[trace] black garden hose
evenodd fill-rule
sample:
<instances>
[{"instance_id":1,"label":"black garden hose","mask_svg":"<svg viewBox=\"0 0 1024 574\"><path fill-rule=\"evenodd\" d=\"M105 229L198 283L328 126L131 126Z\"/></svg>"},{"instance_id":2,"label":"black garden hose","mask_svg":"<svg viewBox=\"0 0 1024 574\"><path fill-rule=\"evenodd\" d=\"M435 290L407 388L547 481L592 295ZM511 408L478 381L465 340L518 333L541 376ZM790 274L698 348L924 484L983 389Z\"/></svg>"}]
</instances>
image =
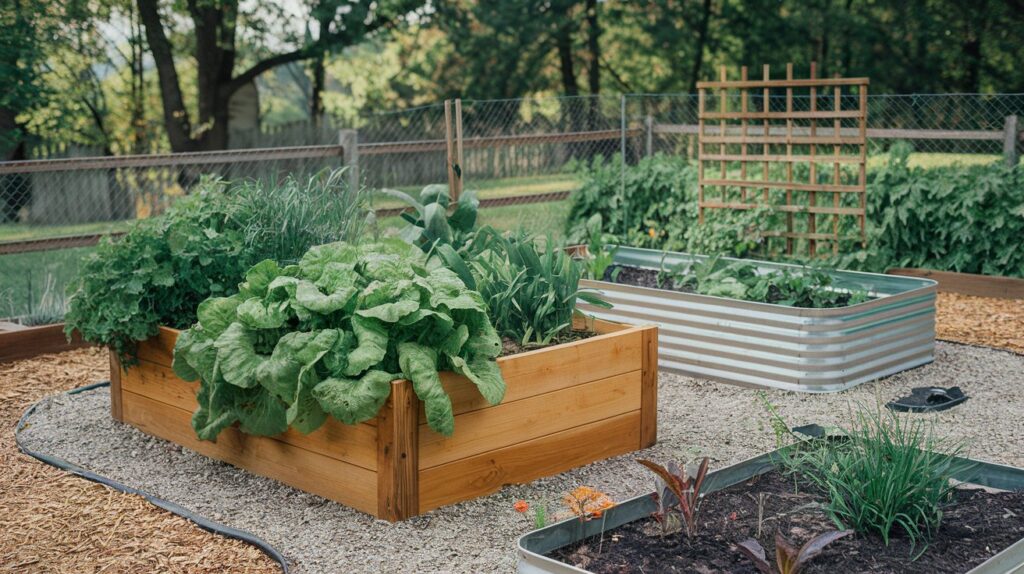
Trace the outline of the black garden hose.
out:
<instances>
[{"instance_id":1,"label":"black garden hose","mask_svg":"<svg viewBox=\"0 0 1024 574\"><path fill-rule=\"evenodd\" d=\"M285 574L290 572L288 562L283 555L267 542L252 533L215 522L197 514L177 504L97 474L65 460L26 448L20 439L19 434L26 424L27 419L43 401L39 401L28 408L20 418L15 429L15 441L21 452L40 461L87 480L102 484L123 493L139 495L154 505L193 522L201 528L210 532L230 538L241 540L258 548L279 564ZM69 390L64 394L73 395L111 385L108 380Z\"/></svg>"}]
</instances>

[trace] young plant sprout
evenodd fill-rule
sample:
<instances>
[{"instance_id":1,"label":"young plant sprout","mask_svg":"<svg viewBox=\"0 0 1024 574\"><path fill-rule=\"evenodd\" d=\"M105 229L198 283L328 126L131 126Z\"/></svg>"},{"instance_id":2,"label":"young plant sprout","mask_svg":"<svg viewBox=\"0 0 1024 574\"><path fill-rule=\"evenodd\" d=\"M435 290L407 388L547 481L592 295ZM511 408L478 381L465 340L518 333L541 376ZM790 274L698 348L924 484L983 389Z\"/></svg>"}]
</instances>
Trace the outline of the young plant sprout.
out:
<instances>
[{"instance_id":1,"label":"young plant sprout","mask_svg":"<svg viewBox=\"0 0 1024 574\"><path fill-rule=\"evenodd\" d=\"M681 468L677 463L670 462L667 467L640 458L637 462L656 473L656 492L660 509L653 516L662 525L662 535L673 531L678 527L680 519L685 528L685 534L690 538L695 536L699 526L697 520L702 497L701 491L708 469L709 459L705 456L698 465L687 465Z\"/></svg>"},{"instance_id":2,"label":"young plant sprout","mask_svg":"<svg viewBox=\"0 0 1024 574\"><path fill-rule=\"evenodd\" d=\"M738 544L738 549L750 559L758 570L764 574L798 574L809 561L821 553L826 546L839 539L853 533L852 530L826 532L815 536L798 549L794 544L777 531L775 537L776 560L774 569L766 558L765 550L757 540L752 538Z\"/></svg>"}]
</instances>

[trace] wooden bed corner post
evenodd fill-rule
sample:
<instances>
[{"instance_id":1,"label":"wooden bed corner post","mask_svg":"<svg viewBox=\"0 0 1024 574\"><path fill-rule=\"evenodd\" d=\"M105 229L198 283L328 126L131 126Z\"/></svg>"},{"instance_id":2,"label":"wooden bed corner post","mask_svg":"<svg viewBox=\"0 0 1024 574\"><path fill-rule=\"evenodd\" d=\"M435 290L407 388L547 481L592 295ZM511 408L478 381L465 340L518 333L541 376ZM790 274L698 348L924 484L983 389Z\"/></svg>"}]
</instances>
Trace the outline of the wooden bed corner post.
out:
<instances>
[{"instance_id":1,"label":"wooden bed corner post","mask_svg":"<svg viewBox=\"0 0 1024 574\"><path fill-rule=\"evenodd\" d=\"M650 326L643 331L642 346L641 402L640 448L647 448L655 445L657 441L657 404L658 382L658 327Z\"/></svg>"},{"instance_id":2,"label":"wooden bed corner post","mask_svg":"<svg viewBox=\"0 0 1024 574\"><path fill-rule=\"evenodd\" d=\"M406 519L419 514L418 456L419 402L410 381L404 380L392 382L391 394L378 416L377 465L378 516L392 522Z\"/></svg>"},{"instance_id":3,"label":"wooden bed corner post","mask_svg":"<svg viewBox=\"0 0 1024 574\"><path fill-rule=\"evenodd\" d=\"M119 422L123 422L123 412L122 399L121 378L123 369L117 355L113 350L109 350L110 374L110 393L111 415L114 420Z\"/></svg>"}]
</instances>

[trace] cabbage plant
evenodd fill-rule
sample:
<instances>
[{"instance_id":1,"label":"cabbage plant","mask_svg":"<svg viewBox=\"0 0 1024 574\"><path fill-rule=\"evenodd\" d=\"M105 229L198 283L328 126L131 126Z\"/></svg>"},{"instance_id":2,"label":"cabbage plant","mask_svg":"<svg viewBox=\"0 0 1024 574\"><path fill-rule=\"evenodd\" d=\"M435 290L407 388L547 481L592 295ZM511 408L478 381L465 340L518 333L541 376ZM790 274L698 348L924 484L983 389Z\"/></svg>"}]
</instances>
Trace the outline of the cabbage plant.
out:
<instances>
[{"instance_id":1,"label":"cabbage plant","mask_svg":"<svg viewBox=\"0 0 1024 574\"><path fill-rule=\"evenodd\" d=\"M439 379L440 370L452 370L469 378L491 405L502 401L505 385L495 360L503 345L489 320L482 296L470 289L450 269L428 264L424 252L397 239L366 245L334 243L311 248L296 265L282 266L268 259L250 268L236 296L207 298L197 309L198 322L179 336L174 353L174 371L182 379L201 382L192 425L200 438L213 441L223 429L237 422L244 433L272 436L292 427L306 434L318 429L330 415L349 425L374 418L389 395L392 380L408 379L424 404L429 427L448 436L455 430L452 404Z\"/></svg>"}]
</instances>

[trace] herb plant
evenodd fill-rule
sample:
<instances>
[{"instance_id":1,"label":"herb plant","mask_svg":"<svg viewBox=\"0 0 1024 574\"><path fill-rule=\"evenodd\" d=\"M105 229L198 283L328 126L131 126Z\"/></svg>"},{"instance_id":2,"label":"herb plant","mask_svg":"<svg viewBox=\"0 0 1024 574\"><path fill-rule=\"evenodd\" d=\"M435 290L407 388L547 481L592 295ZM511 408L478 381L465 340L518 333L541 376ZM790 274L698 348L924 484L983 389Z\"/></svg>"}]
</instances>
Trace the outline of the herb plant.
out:
<instances>
[{"instance_id":1,"label":"herb plant","mask_svg":"<svg viewBox=\"0 0 1024 574\"><path fill-rule=\"evenodd\" d=\"M662 527L663 535L674 529L673 525L681 523L688 538L696 536L699 526L698 517L703 495L701 491L708 471L709 460L706 456L697 466L690 465L681 467L673 462L663 466L648 460L640 459L636 461L656 474L656 494L659 504L659 510L654 517Z\"/></svg>"},{"instance_id":2,"label":"herb plant","mask_svg":"<svg viewBox=\"0 0 1024 574\"><path fill-rule=\"evenodd\" d=\"M878 413L860 410L844 440L816 440L796 445L791 456L783 459L785 465L825 493L829 499L826 510L838 528L849 528L862 533L876 533L887 545L895 530L905 533L913 546L923 543L922 553L927 546L927 540L939 527L942 517L942 508L953 490L949 479L967 469L966 463L958 462L962 446L937 439L928 425L919 419L906 422L894 413Z\"/></svg>"},{"instance_id":3,"label":"herb plant","mask_svg":"<svg viewBox=\"0 0 1024 574\"><path fill-rule=\"evenodd\" d=\"M77 329L86 341L106 346L118 353L125 364L130 364L135 342L154 336L161 325L184 329L194 322L198 305L208 297L231 295L249 267L267 257L284 262L295 260L311 245L359 236L364 213L359 192L347 188L339 172L324 172L304 181L289 177L277 184L249 181L231 183L205 179L191 195L179 199L164 215L139 221L120 239L105 239L82 264L78 277L68 286L67 334Z\"/></svg>"},{"instance_id":4,"label":"herb plant","mask_svg":"<svg viewBox=\"0 0 1024 574\"><path fill-rule=\"evenodd\" d=\"M579 288L579 282L584 273L583 266L548 239L541 248L532 237L522 234L505 236L489 228L480 230L481 250L468 263L478 291L483 297L497 332L523 345L547 345L571 327L578 299L603 307L611 307L593 291Z\"/></svg>"},{"instance_id":5,"label":"herb plant","mask_svg":"<svg viewBox=\"0 0 1024 574\"><path fill-rule=\"evenodd\" d=\"M237 181L229 191L238 206L228 223L243 230L247 250L255 253L261 259L272 259L280 263L294 263L312 246L359 238L365 230L368 215L365 204L365 190L350 186L347 168L323 171L308 178L298 178L290 174L282 180L274 182L263 179Z\"/></svg>"},{"instance_id":6,"label":"herb plant","mask_svg":"<svg viewBox=\"0 0 1024 574\"><path fill-rule=\"evenodd\" d=\"M198 193L182 198L163 216L140 221L119 239L106 239L82 262L79 274L69 286L69 306L66 316L66 332L79 331L84 340L109 347L128 362L136 341L144 340L156 334L159 324L179 328L188 326L194 319L196 307L209 296L229 294L254 260L246 250L244 231L230 222L237 207L220 182L208 181L201 185Z\"/></svg>"},{"instance_id":7,"label":"herb plant","mask_svg":"<svg viewBox=\"0 0 1024 574\"><path fill-rule=\"evenodd\" d=\"M250 268L236 296L209 298L198 307L198 324L180 334L174 353L174 372L184 380L201 380L193 426L200 438L213 441L222 430L238 421L243 432L261 435L277 435L291 426L306 434L319 428L329 414L348 425L374 418L389 394L392 380L408 379L423 402L429 427L448 436L455 430L452 405L437 372L448 369L467 376L491 405L500 402L506 389L495 359L501 351L501 341L489 321L481 295L468 289L451 270L438 266L428 267L425 253L398 239L358 246L338 242L309 249L298 264L282 267L269 259Z\"/></svg>"},{"instance_id":8,"label":"herb plant","mask_svg":"<svg viewBox=\"0 0 1024 574\"><path fill-rule=\"evenodd\" d=\"M765 550L757 540L752 538L737 544L739 550L745 554L762 574L798 574L809 561L820 554L826 546L841 538L853 534L853 530L833 531L820 534L812 538L799 548L777 531L775 537L775 547L776 553L775 570L766 558Z\"/></svg>"}]
</instances>

